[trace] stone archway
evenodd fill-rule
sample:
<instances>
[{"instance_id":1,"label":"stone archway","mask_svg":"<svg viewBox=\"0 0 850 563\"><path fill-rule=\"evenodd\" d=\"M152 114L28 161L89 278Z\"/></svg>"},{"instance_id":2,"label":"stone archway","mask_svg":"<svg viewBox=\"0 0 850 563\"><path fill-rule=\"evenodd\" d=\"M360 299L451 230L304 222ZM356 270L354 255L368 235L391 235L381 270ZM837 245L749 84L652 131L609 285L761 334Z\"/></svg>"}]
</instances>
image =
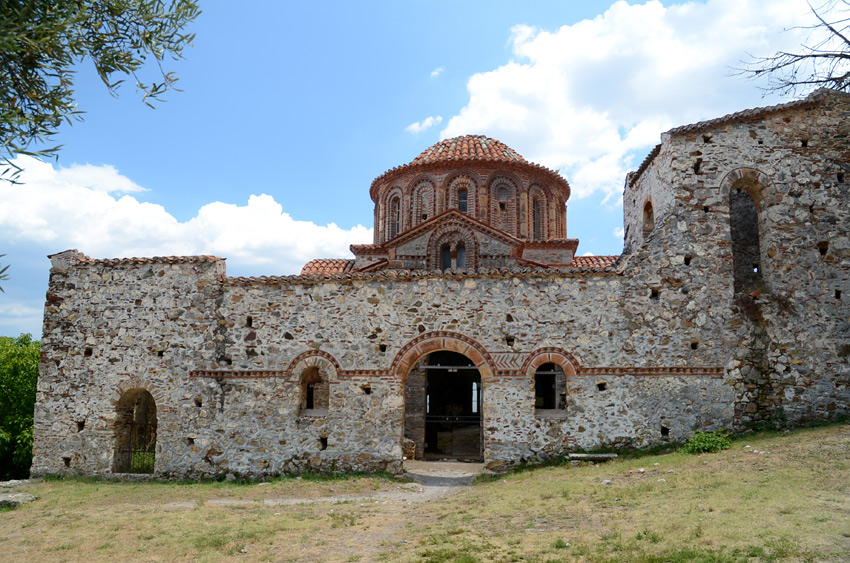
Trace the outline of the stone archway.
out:
<instances>
[{"instance_id":1,"label":"stone archway","mask_svg":"<svg viewBox=\"0 0 850 563\"><path fill-rule=\"evenodd\" d=\"M417 459L461 459L471 461L483 461L485 456L482 419L486 408L486 385L492 377L493 372L489 354L475 341L459 334L441 332L425 334L411 342L400 351L394 362L394 372L403 383L405 403L403 436L405 457Z\"/></svg>"},{"instance_id":2,"label":"stone archway","mask_svg":"<svg viewBox=\"0 0 850 563\"><path fill-rule=\"evenodd\" d=\"M157 410L155 400L148 390L140 388L135 388L124 392L116 405L115 443L113 469L114 473L154 473L155 459L157 424Z\"/></svg>"}]
</instances>

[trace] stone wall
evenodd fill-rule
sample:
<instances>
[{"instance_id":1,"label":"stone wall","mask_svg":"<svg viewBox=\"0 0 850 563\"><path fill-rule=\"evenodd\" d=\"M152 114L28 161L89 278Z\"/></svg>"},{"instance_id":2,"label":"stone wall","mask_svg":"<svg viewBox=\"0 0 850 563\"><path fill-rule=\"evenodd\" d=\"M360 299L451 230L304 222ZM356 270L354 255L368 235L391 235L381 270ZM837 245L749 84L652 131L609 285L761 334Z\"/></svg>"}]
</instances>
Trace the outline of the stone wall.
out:
<instances>
[{"instance_id":1,"label":"stone wall","mask_svg":"<svg viewBox=\"0 0 850 563\"><path fill-rule=\"evenodd\" d=\"M845 95L829 95L814 102L672 130L663 136L661 146L627 182L624 204L627 251L610 269L482 271L467 275L401 271L319 277L228 278L221 259L209 257L93 260L73 251L54 256L46 307L36 416L33 473L113 473L119 401L124 393L146 388L155 399L158 422L155 474L170 477L222 474L264 475L303 470L401 470L407 375L428 352L446 350L465 354L482 374L484 460L494 470L528 459L544 459L578 447L642 447L683 440L693 429L741 428L761 420L820 421L847 410L850 403L850 313L847 306L850 265L850 221L847 138L850 119ZM729 192L739 188L750 194L757 205L761 286L735 292ZM561 413L534 409L534 371L547 362L563 367L567 381L567 406ZM328 409L302 409L302 375L315 367L328 382ZM652 234L642 238L642 210L648 197L654 206Z\"/></svg>"}]
</instances>

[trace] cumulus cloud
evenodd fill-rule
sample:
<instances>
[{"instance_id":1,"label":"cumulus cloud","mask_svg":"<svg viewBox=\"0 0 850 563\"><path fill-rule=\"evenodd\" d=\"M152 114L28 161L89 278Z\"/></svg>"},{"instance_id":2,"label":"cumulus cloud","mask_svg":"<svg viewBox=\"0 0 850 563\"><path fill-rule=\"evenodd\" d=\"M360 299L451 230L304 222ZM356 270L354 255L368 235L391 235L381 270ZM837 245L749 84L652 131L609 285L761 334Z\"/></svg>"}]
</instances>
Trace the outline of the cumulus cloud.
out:
<instances>
[{"instance_id":1,"label":"cumulus cloud","mask_svg":"<svg viewBox=\"0 0 850 563\"><path fill-rule=\"evenodd\" d=\"M432 70L430 74L431 78L435 78L439 76L444 70L444 68L442 67L438 67L433 70Z\"/></svg>"},{"instance_id":2,"label":"cumulus cloud","mask_svg":"<svg viewBox=\"0 0 850 563\"><path fill-rule=\"evenodd\" d=\"M414 134L418 134L442 122L443 118L440 116L430 116L425 119L419 122L412 123L404 129L409 132Z\"/></svg>"},{"instance_id":3,"label":"cumulus cloud","mask_svg":"<svg viewBox=\"0 0 850 563\"><path fill-rule=\"evenodd\" d=\"M18 157L17 164L25 169L21 177L24 186L0 182L0 239L25 244L36 243L51 253L74 247L93 257L111 257L212 254L227 257L229 268L246 274L297 273L309 259L324 257L350 257L349 244L372 242L372 230L359 225L347 231L332 223L324 226L293 219L271 195L251 195L246 205L213 202L202 207L192 219L182 223L159 205L143 202L121 192L143 190L110 166L82 166L60 169L28 157Z\"/></svg>"},{"instance_id":4,"label":"cumulus cloud","mask_svg":"<svg viewBox=\"0 0 850 563\"><path fill-rule=\"evenodd\" d=\"M765 105L754 83L728 75L746 54L765 55L783 48L792 49L804 39L804 31L788 29L809 23L810 14L806 3L799 0L775 0L768 4L755 0L708 0L703 3L692 2L666 7L654 0L637 6L618 1L600 16L551 31L524 25L514 26L511 37L513 59L497 69L472 75L467 84L470 102L448 121L441 138L467 134L484 134L500 139L521 152L526 158L563 172L570 182L574 196L582 199L596 192L607 194L603 201L618 200L626 173L638 165L666 129L742 109L741 100L750 100L752 105Z\"/></svg>"},{"instance_id":5,"label":"cumulus cloud","mask_svg":"<svg viewBox=\"0 0 850 563\"><path fill-rule=\"evenodd\" d=\"M617 227L613 232L613 236L616 238L620 239L624 239L625 232L623 227Z\"/></svg>"}]
</instances>

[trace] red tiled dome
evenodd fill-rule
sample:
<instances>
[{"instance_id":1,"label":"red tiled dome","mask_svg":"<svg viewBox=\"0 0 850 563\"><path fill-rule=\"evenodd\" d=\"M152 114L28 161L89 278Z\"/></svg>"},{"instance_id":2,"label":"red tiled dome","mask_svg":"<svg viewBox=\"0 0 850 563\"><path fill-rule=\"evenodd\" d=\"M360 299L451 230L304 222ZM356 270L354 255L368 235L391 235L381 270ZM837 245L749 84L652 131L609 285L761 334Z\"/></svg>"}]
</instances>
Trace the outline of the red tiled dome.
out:
<instances>
[{"instance_id":1,"label":"red tiled dome","mask_svg":"<svg viewBox=\"0 0 850 563\"><path fill-rule=\"evenodd\" d=\"M412 161L411 164L420 164L460 159L475 158L521 162L526 162L524 158L515 151L500 141L484 136L467 135L444 140L428 148Z\"/></svg>"}]
</instances>

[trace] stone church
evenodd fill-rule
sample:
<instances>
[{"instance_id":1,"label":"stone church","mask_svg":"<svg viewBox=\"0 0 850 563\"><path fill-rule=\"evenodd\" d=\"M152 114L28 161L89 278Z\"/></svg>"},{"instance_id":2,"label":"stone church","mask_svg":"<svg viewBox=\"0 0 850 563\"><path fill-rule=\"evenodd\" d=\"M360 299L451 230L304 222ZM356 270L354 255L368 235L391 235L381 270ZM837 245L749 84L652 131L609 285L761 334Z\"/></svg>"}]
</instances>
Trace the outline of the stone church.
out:
<instances>
[{"instance_id":1,"label":"stone church","mask_svg":"<svg viewBox=\"0 0 850 563\"><path fill-rule=\"evenodd\" d=\"M250 278L227 276L224 258L209 256L95 259L73 249L53 255L46 303L35 424L33 474L151 474L169 479L221 475L260 476L307 470L401 470L403 458L479 460L495 471L523 461L547 459L580 448L637 448L682 441L694 430L743 429L760 421L814 422L850 412L850 95L821 89L801 101L745 111L670 130L623 185L625 244L620 256L579 256L579 239L568 238L566 208L571 186L556 172L530 162L500 141L478 135L442 140L409 162L379 175L368 190L374 203L374 241L352 246L352 259L317 259L305 265L300 275Z\"/></svg>"}]
</instances>

